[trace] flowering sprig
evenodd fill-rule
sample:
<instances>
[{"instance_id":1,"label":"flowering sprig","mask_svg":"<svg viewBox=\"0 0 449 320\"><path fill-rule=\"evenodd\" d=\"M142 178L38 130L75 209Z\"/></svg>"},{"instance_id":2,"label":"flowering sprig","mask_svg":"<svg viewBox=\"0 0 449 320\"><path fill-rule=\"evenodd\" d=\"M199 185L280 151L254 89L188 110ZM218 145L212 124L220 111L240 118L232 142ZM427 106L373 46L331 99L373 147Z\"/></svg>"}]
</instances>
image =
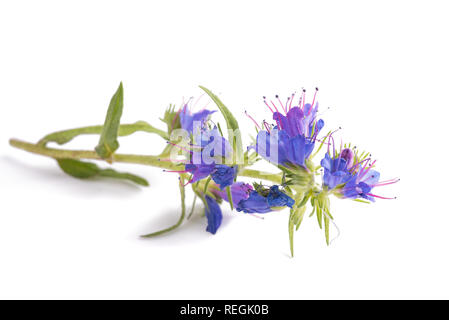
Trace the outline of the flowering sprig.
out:
<instances>
[{"instance_id":1,"label":"flowering sprig","mask_svg":"<svg viewBox=\"0 0 449 320\"><path fill-rule=\"evenodd\" d=\"M393 199L374 193L373 188L396 183L399 179L379 181L380 173L373 169L376 163L367 152L361 153L349 144L336 147L333 136L335 132L330 131L324 136L320 136L325 122L319 118L316 88L311 104L306 102L304 89L296 102L294 93L283 103L277 95L274 100L268 100L264 97L263 103L270 113L271 121L257 121L255 117L245 113L255 125L257 136L254 143L245 150L242 144L238 121L217 96L204 87L200 87L216 105L226 122L227 132L226 137L221 126L210 119L217 111L204 108L195 111L190 100L178 107L170 105L161 119L166 125L165 131L142 121L131 124L120 124L123 108L123 87L121 83L110 102L104 125L92 126L60 131L47 135L35 144L13 139L9 140L12 146L34 153L53 158L64 172L76 178L87 179L95 176L130 180L145 187L149 185L146 180L133 174L116 171L110 168L105 169L84 160L102 160L109 163L122 162L148 165L162 168L165 172L179 174L179 186L181 197L181 215L175 225L143 236L149 238L174 230L193 215L197 198L203 203L207 232L214 234L219 230L223 219L221 204L226 201L232 210L246 214L265 214L289 208L290 214L288 225L291 253L293 257L293 234L301 224L308 207L312 209L310 216L316 215L320 229L324 227L326 242L330 243L330 221L334 224L330 208L330 196L369 203L377 199ZM159 154L150 156L146 155L118 154L119 137L131 135L140 131L158 135L168 143ZM71 150L51 148L47 144L52 142L62 145L83 134L98 134L100 138L95 150ZM264 172L250 168L259 159L264 159L278 168L278 173ZM189 185L194 195L194 199L190 213L186 211L186 189ZM313 160L319 153L323 146L327 146L327 150L317 166ZM244 178L257 179L252 184ZM315 179L321 175L321 182Z\"/></svg>"}]
</instances>

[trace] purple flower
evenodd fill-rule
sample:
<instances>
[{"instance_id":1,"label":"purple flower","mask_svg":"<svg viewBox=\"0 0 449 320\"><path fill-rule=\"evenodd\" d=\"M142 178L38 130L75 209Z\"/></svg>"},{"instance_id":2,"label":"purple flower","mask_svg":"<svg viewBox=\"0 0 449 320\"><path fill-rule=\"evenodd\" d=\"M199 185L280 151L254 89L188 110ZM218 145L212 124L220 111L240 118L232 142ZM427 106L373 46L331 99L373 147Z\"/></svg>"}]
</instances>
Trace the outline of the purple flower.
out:
<instances>
[{"instance_id":1,"label":"purple flower","mask_svg":"<svg viewBox=\"0 0 449 320\"><path fill-rule=\"evenodd\" d=\"M329 149L321 163L322 167L324 168L323 183L329 189L335 189L335 193L345 198L352 199L360 198L372 201L376 198L387 199L394 199L376 195L371 192L374 187L388 185L399 181L399 179L392 179L387 181L379 182L380 173L372 169L376 161L371 162L371 158L367 158L359 159L350 148L345 148L337 155L334 146L333 156L331 159Z\"/></svg>"},{"instance_id":2,"label":"purple flower","mask_svg":"<svg viewBox=\"0 0 449 320\"><path fill-rule=\"evenodd\" d=\"M261 195L256 191L252 190L249 194L248 198L239 202L237 207L237 211L242 211L246 213L266 213L272 211L270 206L268 204L267 198Z\"/></svg>"},{"instance_id":3,"label":"purple flower","mask_svg":"<svg viewBox=\"0 0 449 320\"><path fill-rule=\"evenodd\" d=\"M235 182L230 186L232 198L233 205L236 209L237 208L240 201L248 199L249 195L249 194L253 189L252 185L241 182ZM218 190L214 189L212 192L219 197L220 197L226 201L229 202L228 195L227 197L227 192L223 190Z\"/></svg>"},{"instance_id":4,"label":"purple flower","mask_svg":"<svg viewBox=\"0 0 449 320\"><path fill-rule=\"evenodd\" d=\"M269 161L278 165L287 166L299 166L306 167L305 161L312 153L316 139L324 124L323 120L316 120L316 116L318 108L318 103L315 104L315 95L312 104L304 104L305 93L304 91L298 106L292 107L294 94L284 105L276 95L280 105L279 108L272 100L270 105L265 99L264 102L273 114L273 119L277 125L270 125L264 121L264 130L256 123L260 130L257 136L256 146L249 147L256 149L256 152Z\"/></svg>"},{"instance_id":5,"label":"purple flower","mask_svg":"<svg viewBox=\"0 0 449 320\"><path fill-rule=\"evenodd\" d=\"M207 219L208 224L206 230L207 231L213 234L215 234L222 222L222 213L221 209L216 200L211 197L207 195L205 196L206 202L205 214Z\"/></svg>"},{"instance_id":6,"label":"purple flower","mask_svg":"<svg viewBox=\"0 0 449 320\"><path fill-rule=\"evenodd\" d=\"M287 195L279 190L279 186L273 185L270 189L257 191L251 190L247 199L244 199L239 202L237 207L237 211L242 211L246 213L266 213L272 211L274 207L282 207L287 206L291 208L295 202L292 198Z\"/></svg>"},{"instance_id":7,"label":"purple flower","mask_svg":"<svg viewBox=\"0 0 449 320\"><path fill-rule=\"evenodd\" d=\"M214 171L212 172L211 176L215 183L219 184L221 189L223 189L233 184L237 174L237 166L234 166L230 167L226 165L222 165L218 164L219 165L215 165Z\"/></svg>"},{"instance_id":8,"label":"purple flower","mask_svg":"<svg viewBox=\"0 0 449 320\"><path fill-rule=\"evenodd\" d=\"M293 137L289 136L285 130L278 130L275 128L270 131L260 131L258 134L255 149L257 153L269 161L278 165L288 166L297 165L305 167L305 160L309 157L312 152L314 147L314 143L302 135L298 135Z\"/></svg>"},{"instance_id":9,"label":"purple flower","mask_svg":"<svg viewBox=\"0 0 449 320\"><path fill-rule=\"evenodd\" d=\"M179 112L180 121L181 125L181 128L189 132L190 133L194 133L198 128L202 128L203 125L208 118L210 114L214 113L216 111L211 111L204 109L193 114L186 103L183 108Z\"/></svg>"},{"instance_id":10,"label":"purple flower","mask_svg":"<svg viewBox=\"0 0 449 320\"><path fill-rule=\"evenodd\" d=\"M279 128L286 131L289 136L292 137L300 135L310 138L314 140L324 125L324 121L321 119L316 122L316 114L318 107L318 103L314 109L310 104L306 104L303 110L299 107L294 107L288 111L287 111L285 116L278 112L273 112L273 118L277 123Z\"/></svg>"},{"instance_id":11,"label":"purple flower","mask_svg":"<svg viewBox=\"0 0 449 320\"><path fill-rule=\"evenodd\" d=\"M237 174L238 166L228 166L223 164L217 163L228 153L231 148L228 141L219 134L217 128L210 130L203 129L196 136L197 145L193 145L194 150L188 150L183 147L177 145L170 142L169 143L180 148L189 153L189 158L185 164L184 170L165 171L167 172L186 173L193 174L188 183L193 183L206 178L210 176L222 189L232 184L235 180Z\"/></svg>"},{"instance_id":12,"label":"purple flower","mask_svg":"<svg viewBox=\"0 0 449 320\"><path fill-rule=\"evenodd\" d=\"M201 156L204 160L216 157L223 157L225 158L231 155L232 149L230 143L223 137L221 135L217 127L212 128L214 129L208 130L203 129L196 131L194 137L198 147L202 148L201 152Z\"/></svg>"},{"instance_id":13,"label":"purple flower","mask_svg":"<svg viewBox=\"0 0 449 320\"><path fill-rule=\"evenodd\" d=\"M374 201L374 197L381 197L375 195L371 193L372 188L376 186L379 181L380 173L374 170L368 170L361 170L354 174L348 182L344 186L341 191L341 192L345 198L354 199L359 198L363 198L370 201Z\"/></svg>"},{"instance_id":14,"label":"purple flower","mask_svg":"<svg viewBox=\"0 0 449 320\"><path fill-rule=\"evenodd\" d=\"M199 164L187 163L185 166L185 171L183 172L188 172L192 174L192 177L189 183L193 183L197 181L201 180L209 176L215 169L215 164L205 164L203 163Z\"/></svg>"},{"instance_id":15,"label":"purple flower","mask_svg":"<svg viewBox=\"0 0 449 320\"><path fill-rule=\"evenodd\" d=\"M345 183L351 179L351 174L349 171L348 164L347 160L342 158L343 151L348 150L352 153L351 149L344 149L338 158L333 158L330 157L329 153L326 153L324 158L321 161L321 165L324 170L323 180L323 184L329 188L327 189L332 189L341 184ZM346 151L344 154L348 154Z\"/></svg>"},{"instance_id":16,"label":"purple flower","mask_svg":"<svg viewBox=\"0 0 449 320\"><path fill-rule=\"evenodd\" d=\"M270 188L270 192L268 193L267 200L269 206L272 207L280 207L287 206L291 208L294 205L295 201L290 197L284 193L279 190L279 186L275 185L274 185Z\"/></svg>"}]
</instances>

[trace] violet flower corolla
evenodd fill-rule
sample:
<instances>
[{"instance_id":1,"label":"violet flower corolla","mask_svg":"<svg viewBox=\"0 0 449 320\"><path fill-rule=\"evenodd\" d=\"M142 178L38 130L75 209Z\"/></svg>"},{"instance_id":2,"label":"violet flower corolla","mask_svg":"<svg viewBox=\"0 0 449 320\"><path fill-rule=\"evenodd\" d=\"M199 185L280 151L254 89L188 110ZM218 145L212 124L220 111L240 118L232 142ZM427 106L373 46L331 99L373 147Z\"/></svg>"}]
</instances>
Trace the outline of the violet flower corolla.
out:
<instances>
[{"instance_id":1,"label":"violet flower corolla","mask_svg":"<svg viewBox=\"0 0 449 320\"><path fill-rule=\"evenodd\" d=\"M181 128L187 131L192 134L197 130L202 128L207 121L210 115L217 111L212 111L205 109L203 109L195 113L193 113L187 102L182 108L178 110L178 113L180 121Z\"/></svg>"},{"instance_id":2,"label":"violet flower corolla","mask_svg":"<svg viewBox=\"0 0 449 320\"><path fill-rule=\"evenodd\" d=\"M216 126L212 129L201 128L195 135L194 141L198 144L191 144L192 150L187 149L178 145L174 144L173 145L178 147L187 153L188 159L186 160L184 170L178 170L170 171L168 172L185 173L191 173L191 178L187 183L193 183L209 177L223 189L231 185L235 180L238 168L237 166L229 166L221 163L227 158L228 158L232 150L228 141L223 137L221 135Z\"/></svg>"},{"instance_id":3,"label":"violet flower corolla","mask_svg":"<svg viewBox=\"0 0 449 320\"><path fill-rule=\"evenodd\" d=\"M246 213L266 213L286 206L292 208L295 202L293 199L283 192L279 190L279 185L274 185L267 189L251 190L247 199L244 199L238 202L237 211L242 211Z\"/></svg>"},{"instance_id":4,"label":"violet flower corolla","mask_svg":"<svg viewBox=\"0 0 449 320\"><path fill-rule=\"evenodd\" d=\"M333 193L341 198L356 199L362 198L373 202L375 198L388 199L395 199L393 198L376 195L371 192L374 187L390 185L399 181L397 178L379 182L380 173L373 168L377 160L371 161L370 155L363 153L359 156L357 151L356 153L350 148L340 148L340 152L336 152L335 147L335 143L333 143L333 156L330 155L329 149L320 163L324 170L323 179L323 186L328 190L332 190Z\"/></svg>"},{"instance_id":5,"label":"violet flower corolla","mask_svg":"<svg viewBox=\"0 0 449 320\"><path fill-rule=\"evenodd\" d=\"M276 123L272 125L263 120L263 127L257 124L252 117L251 118L259 129L256 141L256 145L249 147L255 149L257 153L272 163L286 167L295 167L299 166L306 168L306 161L312 153L318 135L324 125L324 121L321 119L317 120L318 103L315 103L316 91L312 104L305 104L305 90L302 95L297 106L292 106L295 94L288 98L284 105L277 95L276 97L280 106L271 101L268 103L264 96L264 103L272 113L273 119Z\"/></svg>"}]
</instances>

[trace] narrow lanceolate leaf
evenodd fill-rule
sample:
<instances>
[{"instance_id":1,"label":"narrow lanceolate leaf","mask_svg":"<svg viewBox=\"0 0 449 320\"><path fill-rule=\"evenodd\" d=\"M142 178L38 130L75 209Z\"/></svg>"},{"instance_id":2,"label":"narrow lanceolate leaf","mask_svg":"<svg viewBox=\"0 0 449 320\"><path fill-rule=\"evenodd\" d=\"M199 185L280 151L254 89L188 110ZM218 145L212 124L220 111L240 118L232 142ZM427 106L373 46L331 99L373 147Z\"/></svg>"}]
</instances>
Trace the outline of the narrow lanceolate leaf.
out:
<instances>
[{"instance_id":1,"label":"narrow lanceolate leaf","mask_svg":"<svg viewBox=\"0 0 449 320\"><path fill-rule=\"evenodd\" d=\"M99 168L96 164L72 159L57 159L58 164L63 171L69 175L78 178L82 179L86 179L96 177L109 177L111 178L128 180L140 185L145 186L149 186L149 183L145 179L135 175L134 174L119 172L112 169L103 169Z\"/></svg>"},{"instance_id":2,"label":"narrow lanceolate leaf","mask_svg":"<svg viewBox=\"0 0 449 320\"><path fill-rule=\"evenodd\" d=\"M330 244L329 239L329 221L330 223L328 216L326 215L325 214L324 219L325 232L326 244L328 245Z\"/></svg>"},{"instance_id":3,"label":"narrow lanceolate leaf","mask_svg":"<svg viewBox=\"0 0 449 320\"><path fill-rule=\"evenodd\" d=\"M290 213L288 227L289 238L290 250L291 256L294 257L294 229L295 225L294 220L294 210L292 209L291 208Z\"/></svg>"},{"instance_id":4,"label":"narrow lanceolate leaf","mask_svg":"<svg viewBox=\"0 0 449 320\"><path fill-rule=\"evenodd\" d=\"M73 139L80 135L84 135L101 134L103 131L103 125L99 125L95 126L90 126L66 130L55 132L45 136L37 144L44 146L50 142L54 142L60 145L65 144L69 142ZM168 139L168 134L160 129L156 128L144 121L138 121L131 124L123 124L119 126L118 136L127 136L139 131L158 134L160 136L165 139Z\"/></svg>"},{"instance_id":5,"label":"narrow lanceolate leaf","mask_svg":"<svg viewBox=\"0 0 449 320\"><path fill-rule=\"evenodd\" d=\"M95 149L98 155L104 159L110 158L113 153L118 149L119 145L117 138L120 123L120 119L123 111L123 86L121 82L116 92L111 99L107 113L105 121L101 134L99 143Z\"/></svg>"},{"instance_id":6,"label":"narrow lanceolate leaf","mask_svg":"<svg viewBox=\"0 0 449 320\"><path fill-rule=\"evenodd\" d=\"M226 186L226 190L228 199L230 205L231 211L235 208L233 208L233 203L232 194L230 186L228 186L227 188Z\"/></svg>"},{"instance_id":7,"label":"narrow lanceolate leaf","mask_svg":"<svg viewBox=\"0 0 449 320\"><path fill-rule=\"evenodd\" d=\"M223 116L226 122L229 134L228 137L229 142L232 143L236 159L242 159L243 153L243 149L241 141L240 133L238 132L239 128L238 122L233 115L229 110L217 96L208 89L202 86L199 86L202 90L206 92L209 96L215 103L219 109Z\"/></svg>"}]
</instances>

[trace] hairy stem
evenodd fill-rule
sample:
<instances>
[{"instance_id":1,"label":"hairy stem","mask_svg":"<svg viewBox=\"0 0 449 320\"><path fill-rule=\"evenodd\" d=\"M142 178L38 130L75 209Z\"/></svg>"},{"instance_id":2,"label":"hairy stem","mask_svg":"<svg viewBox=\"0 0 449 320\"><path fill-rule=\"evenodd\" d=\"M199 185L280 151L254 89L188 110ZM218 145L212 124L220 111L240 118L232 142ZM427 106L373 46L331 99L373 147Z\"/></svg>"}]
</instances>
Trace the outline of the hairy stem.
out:
<instances>
[{"instance_id":1,"label":"hairy stem","mask_svg":"<svg viewBox=\"0 0 449 320\"><path fill-rule=\"evenodd\" d=\"M282 182L282 174L275 174L261 171L252 169L246 169L246 168L239 171L239 176L240 176L259 179L270 181L279 184L283 183Z\"/></svg>"},{"instance_id":2,"label":"hairy stem","mask_svg":"<svg viewBox=\"0 0 449 320\"><path fill-rule=\"evenodd\" d=\"M110 162L117 162L139 164L153 166L155 167L173 170L179 168L179 164L172 163L167 161L160 161L159 156L126 154L114 154L111 159L102 159L95 151L79 150L66 150L49 148L42 145L34 144L15 139L10 139L10 145L22 150L56 159L79 159L106 160Z\"/></svg>"},{"instance_id":3,"label":"hairy stem","mask_svg":"<svg viewBox=\"0 0 449 320\"><path fill-rule=\"evenodd\" d=\"M146 165L171 170L179 169L179 164L166 161L160 161L160 156L127 154L114 154L111 159L102 159L95 151L81 150L70 150L51 148L47 147L41 143L35 144L15 139L10 139L10 145L16 148L29 152L57 159L75 159L79 160L83 159L100 160L105 160L109 162L115 162L139 164ZM282 176L279 174L275 174L252 169L245 168L239 171L239 176L254 178L270 181L278 184L282 183Z\"/></svg>"}]
</instances>

